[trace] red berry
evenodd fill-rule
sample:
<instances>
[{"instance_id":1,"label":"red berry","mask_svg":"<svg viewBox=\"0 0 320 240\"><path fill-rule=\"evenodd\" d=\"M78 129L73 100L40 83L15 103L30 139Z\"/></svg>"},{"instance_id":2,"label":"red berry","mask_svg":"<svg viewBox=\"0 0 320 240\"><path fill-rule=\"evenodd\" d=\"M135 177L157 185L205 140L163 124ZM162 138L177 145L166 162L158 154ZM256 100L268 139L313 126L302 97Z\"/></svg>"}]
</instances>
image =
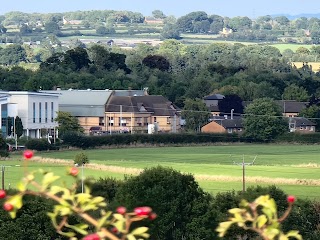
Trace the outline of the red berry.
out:
<instances>
[{"instance_id":1,"label":"red berry","mask_svg":"<svg viewBox=\"0 0 320 240\"><path fill-rule=\"evenodd\" d=\"M99 235L95 233L94 234L90 234L84 237L83 240L100 240L101 239Z\"/></svg>"},{"instance_id":2,"label":"red berry","mask_svg":"<svg viewBox=\"0 0 320 240\"><path fill-rule=\"evenodd\" d=\"M2 199L6 197L6 192L4 190L0 190L0 199Z\"/></svg>"},{"instance_id":3,"label":"red berry","mask_svg":"<svg viewBox=\"0 0 320 240\"><path fill-rule=\"evenodd\" d=\"M295 196L290 195L290 196L287 197L287 201L290 203L294 203L296 199Z\"/></svg>"},{"instance_id":4,"label":"red berry","mask_svg":"<svg viewBox=\"0 0 320 240\"><path fill-rule=\"evenodd\" d=\"M119 214L123 214L122 215L126 213L126 208L122 206L118 207L116 210Z\"/></svg>"},{"instance_id":5,"label":"red berry","mask_svg":"<svg viewBox=\"0 0 320 240\"><path fill-rule=\"evenodd\" d=\"M111 232L116 233L114 234L118 233L118 229L115 227L114 226L111 230Z\"/></svg>"},{"instance_id":6,"label":"red berry","mask_svg":"<svg viewBox=\"0 0 320 240\"><path fill-rule=\"evenodd\" d=\"M69 174L73 176L77 176L79 172L79 169L76 167L72 167L69 172Z\"/></svg>"},{"instance_id":7,"label":"red berry","mask_svg":"<svg viewBox=\"0 0 320 240\"><path fill-rule=\"evenodd\" d=\"M4 203L3 208L5 211L12 211L14 207L13 206L11 203Z\"/></svg>"},{"instance_id":8,"label":"red berry","mask_svg":"<svg viewBox=\"0 0 320 240\"><path fill-rule=\"evenodd\" d=\"M32 152L34 151L29 150L25 150L23 154L25 159L31 159L32 158L34 153Z\"/></svg>"},{"instance_id":9,"label":"red berry","mask_svg":"<svg viewBox=\"0 0 320 240\"><path fill-rule=\"evenodd\" d=\"M157 214L156 213L152 213L149 215L149 219L152 220L156 219L157 218Z\"/></svg>"},{"instance_id":10,"label":"red berry","mask_svg":"<svg viewBox=\"0 0 320 240\"><path fill-rule=\"evenodd\" d=\"M145 216L149 215L152 211L153 210L149 207L146 206L142 207L138 207L134 209L134 212L137 214L135 215L141 216Z\"/></svg>"}]
</instances>

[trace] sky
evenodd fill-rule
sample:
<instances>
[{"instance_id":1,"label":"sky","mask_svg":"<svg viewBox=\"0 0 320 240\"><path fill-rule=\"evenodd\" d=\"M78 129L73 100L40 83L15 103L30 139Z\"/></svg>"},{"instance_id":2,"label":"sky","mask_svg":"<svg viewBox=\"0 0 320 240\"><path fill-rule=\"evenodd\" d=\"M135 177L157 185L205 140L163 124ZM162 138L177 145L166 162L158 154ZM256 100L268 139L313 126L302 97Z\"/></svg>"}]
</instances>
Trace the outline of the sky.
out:
<instances>
[{"instance_id":1,"label":"sky","mask_svg":"<svg viewBox=\"0 0 320 240\"><path fill-rule=\"evenodd\" d=\"M1 0L0 9L0 14L4 14L11 11L18 11L30 13L34 12L47 13L62 12L82 10L127 10L141 13L146 16L151 16L152 11L157 9L162 11L167 15L172 15L179 17L193 11L204 11L209 14L214 14L231 17L240 16L247 16L251 18L255 18L260 16L278 14L286 14L295 15L303 13L320 13L320 0L8 0Z\"/></svg>"}]
</instances>

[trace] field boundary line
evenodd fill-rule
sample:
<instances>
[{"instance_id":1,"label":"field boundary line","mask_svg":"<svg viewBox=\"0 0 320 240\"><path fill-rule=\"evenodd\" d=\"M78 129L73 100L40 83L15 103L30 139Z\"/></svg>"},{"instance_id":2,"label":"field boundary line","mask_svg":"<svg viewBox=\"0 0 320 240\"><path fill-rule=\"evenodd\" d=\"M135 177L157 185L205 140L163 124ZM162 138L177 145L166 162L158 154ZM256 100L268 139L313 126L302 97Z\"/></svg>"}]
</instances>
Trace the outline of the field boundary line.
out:
<instances>
[{"instance_id":1,"label":"field boundary line","mask_svg":"<svg viewBox=\"0 0 320 240\"><path fill-rule=\"evenodd\" d=\"M250 177L246 177L246 182L253 183L279 184L292 185L320 186L320 180L316 179L298 179L280 178L258 177ZM140 168L134 168L114 166L94 163L90 163L85 165L87 169L107 171L117 173L129 174L133 174L137 175L144 170ZM235 177L224 175L212 175L192 174L196 180L205 181L228 182L242 182L242 177ZM43 163L51 163L68 166L74 166L73 160L56 159L50 158L34 157L31 161ZM185 174L190 174L189 172Z\"/></svg>"}]
</instances>

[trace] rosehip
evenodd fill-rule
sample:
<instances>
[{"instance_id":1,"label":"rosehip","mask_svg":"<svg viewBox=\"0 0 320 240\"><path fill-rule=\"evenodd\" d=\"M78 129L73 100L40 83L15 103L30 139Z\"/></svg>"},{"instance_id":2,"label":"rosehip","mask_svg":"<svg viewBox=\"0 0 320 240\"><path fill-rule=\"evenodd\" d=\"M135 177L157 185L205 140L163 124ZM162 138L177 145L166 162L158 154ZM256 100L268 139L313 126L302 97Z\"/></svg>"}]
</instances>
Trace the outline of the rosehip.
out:
<instances>
[{"instance_id":1,"label":"rosehip","mask_svg":"<svg viewBox=\"0 0 320 240\"><path fill-rule=\"evenodd\" d=\"M146 206L142 207L138 207L134 209L135 214L139 216L145 216L149 215L152 211L153 210L149 207Z\"/></svg>"},{"instance_id":2,"label":"rosehip","mask_svg":"<svg viewBox=\"0 0 320 240\"><path fill-rule=\"evenodd\" d=\"M84 237L83 240L100 240L101 239L99 235L95 233L94 234L90 234Z\"/></svg>"},{"instance_id":3,"label":"rosehip","mask_svg":"<svg viewBox=\"0 0 320 240\"><path fill-rule=\"evenodd\" d=\"M156 219L157 218L157 214L156 213L152 213L149 215L149 219L152 220Z\"/></svg>"},{"instance_id":4,"label":"rosehip","mask_svg":"<svg viewBox=\"0 0 320 240\"><path fill-rule=\"evenodd\" d=\"M34 153L32 152L34 151L29 150L25 150L23 154L25 159L31 159L32 158Z\"/></svg>"},{"instance_id":5,"label":"rosehip","mask_svg":"<svg viewBox=\"0 0 320 240\"><path fill-rule=\"evenodd\" d=\"M114 226L111 230L111 232L116 234L117 232L118 234L118 229L115 227Z\"/></svg>"},{"instance_id":6,"label":"rosehip","mask_svg":"<svg viewBox=\"0 0 320 240\"><path fill-rule=\"evenodd\" d=\"M2 199L6 197L6 192L4 190L0 190L0 199Z\"/></svg>"},{"instance_id":7,"label":"rosehip","mask_svg":"<svg viewBox=\"0 0 320 240\"><path fill-rule=\"evenodd\" d=\"M122 206L118 207L116 210L119 214L123 214L122 215L126 213L126 208Z\"/></svg>"},{"instance_id":8,"label":"rosehip","mask_svg":"<svg viewBox=\"0 0 320 240\"><path fill-rule=\"evenodd\" d=\"M73 176L77 176L79 172L79 169L75 167L72 167L69 172L69 174Z\"/></svg>"},{"instance_id":9,"label":"rosehip","mask_svg":"<svg viewBox=\"0 0 320 240\"><path fill-rule=\"evenodd\" d=\"M296 199L295 196L290 195L290 196L287 197L287 201L290 203L294 203Z\"/></svg>"},{"instance_id":10,"label":"rosehip","mask_svg":"<svg viewBox=\"0 0 320 240\"><path fill-rule=\"evenodd\" d=\"M3 208L5 211L12 211L14 207L13 206L11 203L4 203Z\"/></svg>"}]
</instances>

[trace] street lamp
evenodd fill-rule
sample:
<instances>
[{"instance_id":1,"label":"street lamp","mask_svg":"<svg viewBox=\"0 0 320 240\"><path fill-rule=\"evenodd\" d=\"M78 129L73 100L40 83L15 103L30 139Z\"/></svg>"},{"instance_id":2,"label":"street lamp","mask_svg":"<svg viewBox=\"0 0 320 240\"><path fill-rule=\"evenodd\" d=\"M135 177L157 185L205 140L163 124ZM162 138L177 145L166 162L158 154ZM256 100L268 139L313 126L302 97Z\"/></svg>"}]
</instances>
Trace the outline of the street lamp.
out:
<instances>
[{"instance_id":1,"label":"street lamp","mask_svg":"<svg viewBox=\"0 0 320 240\"><path fill-rule=\"evenodd\" d=\"M81 192L84 193L84 168L85 162L83 162L81 166ZM75 167L79 167L79 164L77 163L76 162Z\"/></svg>"}]
</instances>

